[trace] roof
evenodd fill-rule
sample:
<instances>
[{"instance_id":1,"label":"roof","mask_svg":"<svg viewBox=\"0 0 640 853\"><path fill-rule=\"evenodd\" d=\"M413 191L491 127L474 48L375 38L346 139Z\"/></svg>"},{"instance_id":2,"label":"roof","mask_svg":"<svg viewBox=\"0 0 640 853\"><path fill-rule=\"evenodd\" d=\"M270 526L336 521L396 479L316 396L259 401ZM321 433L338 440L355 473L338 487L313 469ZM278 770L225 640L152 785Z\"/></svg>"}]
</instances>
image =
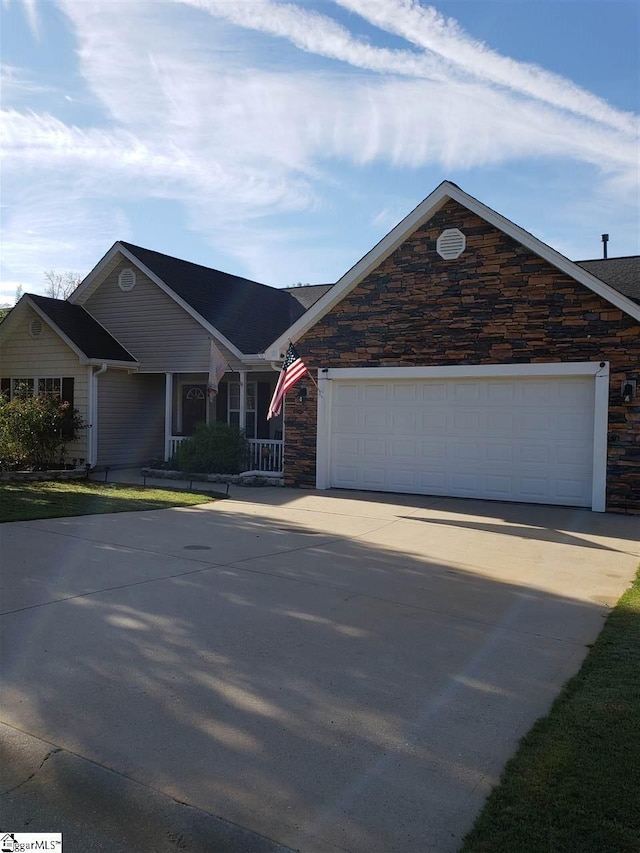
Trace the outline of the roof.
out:
<instances>
[{"instance_id":1,"label":"roof","mask_svg":"<svg viewBox=\"0 0 640 853\"><path fill-rule=\"evenodd\" d=\"M213 326L243 353L250 354L261 352L303 314L305 309L290 291L276 288L121 241L121 245L207 322Z\"/></svg>"},{"instance_id":2,"label":"roof","mask_svg":"<svg viewBox=\"0 0 640 853\"><path fill-rule=\"evenodd\" d=\"M640 255L623 257L578 261L574 262L580 267L584 269L621 293L636 302L640 303Z\"/></svg>"},{"instance_id":3,"label":"roof","mask_svg":"<svg viewBox=\"0 0 640 853\"><path fill-rule=\"evenodd\" d=\"M24 294L28 299L89 359L137 363L136 359L99 323L82 307L63 300L55 299L34 294Z\"/></svg>"},{"instance_id":4,"label":"roof","mask_svg":"<svg viewBox=\"0 0 640 853\"><path fill-rule=\"evenodd\" d=\"M286 347L287 339L296 342L337 304L371 272L375 269L421 226L428 221L451 199L482 218L572 278L636 319L640 321L640 306L631 298L573 262L508 219L465 192L452 182L444 181L366 254L329 290L314 303L311 308L288 329L286 336L282 335L274 341L265 353L267 359L276 360Z\"/></svg>"},{"instance_id":5,"label":"roof","mask_svg":"<svg viewBox=\"0 0 640 853\"><path fill-rule=\"evenodd\" d=\"M299 285L285 289L307 310L334 285L332 284L321 284L317 285Z\"/></svg>"}]
</instances>

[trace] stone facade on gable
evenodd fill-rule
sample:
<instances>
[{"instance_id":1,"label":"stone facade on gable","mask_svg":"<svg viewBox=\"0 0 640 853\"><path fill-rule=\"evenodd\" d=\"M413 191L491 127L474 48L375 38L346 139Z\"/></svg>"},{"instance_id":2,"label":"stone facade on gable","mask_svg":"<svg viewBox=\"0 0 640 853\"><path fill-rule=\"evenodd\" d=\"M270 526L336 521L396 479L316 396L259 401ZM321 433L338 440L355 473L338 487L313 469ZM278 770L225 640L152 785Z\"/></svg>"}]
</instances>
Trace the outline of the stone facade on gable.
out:
<instances>
[{"instance_id":1,"label":"stone facade on gable","mask_svg":"<svg viewBox=\"0 0 640 853\"><path fill-rule=\"evenodd\" d=\"M559 270L474 213L452 200L419 228L295 344L314 377L318 368L560 362L575 361L609 361L610 367L607 486L607 510L640 514L640 393L630 405L621 403L621 384L626 377L640 380L640 323ZM296 403L295 389L289 392L286 403L285 484L314 488L317 409L317 390L309 381L307 402ZM458 228L466 235L466 249L458 259L445 261L436 252L436 238L446 228Z\"/></svg>"}]
</instances>

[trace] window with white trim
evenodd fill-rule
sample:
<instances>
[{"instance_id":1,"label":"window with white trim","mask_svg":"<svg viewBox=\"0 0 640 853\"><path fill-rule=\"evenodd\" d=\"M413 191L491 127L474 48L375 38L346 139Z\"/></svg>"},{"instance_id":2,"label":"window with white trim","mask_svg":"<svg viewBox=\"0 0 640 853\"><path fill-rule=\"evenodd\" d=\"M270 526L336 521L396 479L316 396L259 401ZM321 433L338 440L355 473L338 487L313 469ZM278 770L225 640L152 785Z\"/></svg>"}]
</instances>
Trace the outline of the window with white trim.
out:
<instances>
[{"instance_id":1,"label":"window with white trim","mask_svg":"<svg viewBox=\"0 0 640 853\"><path fill-rule=\"evenodd\" d=\"M11 377L11 399L19 399L34 396L35 379L31 378L17 378Z\"/></svg>"},{"instance_id":2,"label":"window with white trim","mask_svg":"<svg viewBox=\"0 0 640 853\"><path fill-rule=\"evenodd\" d=\"M10 399L16 399L35 396L36 392L39 395L52 395L60 399L62 398L62 377L12 377L10 380Z\"/></svg>"},{"instance_id":3,"label":"window with white trim","mask_svg":"<svg viewBox=\"0 0 640 853\"><path fill-rule=\"evenodd\" d=\"M246 418L244 427L246 438L255 438L256 432L256 402L257 398L256 387L256 382L246 382ZM240 382L229 382L227 391L228 395L228 423L233 426L240 427Z\"/></svg>"},{"instance_id":4,"label":"window with white trim","mask_svg":"<svg viewBox=\"0 0 640 853\"><path fill-rule=\"evenodd\" d=\"M48 377L38 379L38 394L54 395L60 399L62 392L62 381L60 377Z\"/></svg>"}]
</instances>

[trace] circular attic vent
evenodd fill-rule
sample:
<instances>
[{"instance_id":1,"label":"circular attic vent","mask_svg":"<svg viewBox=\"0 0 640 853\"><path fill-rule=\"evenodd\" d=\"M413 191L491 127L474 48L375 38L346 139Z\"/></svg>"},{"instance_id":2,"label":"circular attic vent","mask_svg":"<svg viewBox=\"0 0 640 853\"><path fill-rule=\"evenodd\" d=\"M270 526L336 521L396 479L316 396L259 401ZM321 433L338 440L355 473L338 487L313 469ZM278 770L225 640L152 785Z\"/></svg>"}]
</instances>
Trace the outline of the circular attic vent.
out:
<instances>
[{"instance_id":1,"label":"circular attic vent","mask_svg":"<svg viewBox=\"0 0 640 853\"><path fill-rule=\"evenodd\" d=\"M457 259L462 253L466 246L466 240L465 235L457 228L455 229L448 229L442 232L437 240L436 248L437 252L443 259L448 260Z\"/></svg>"},{"instance_id":2,"label":"circular attic vent","mask_svg":"<svg viewBox=\"0 0 640 853\"><path fill-rule=\"evenodd\" d=\"M43 330L43 325L41 319L35 318L31 320L29 327L29 332L31 337L36 338L41 337Z\"/></svg>"},{"instance_id":3,"label":"circular attic vent","mask_svg":"<svg viewBox=\"0 0 640 853\"><path fill-rule=\"evenodd\" d=\"M136 278L134 270L130 268L126 268L121 271L118 278L118 285L122 291L131 291L134 287L136 282Z\"/></svg>"}]
</instances>

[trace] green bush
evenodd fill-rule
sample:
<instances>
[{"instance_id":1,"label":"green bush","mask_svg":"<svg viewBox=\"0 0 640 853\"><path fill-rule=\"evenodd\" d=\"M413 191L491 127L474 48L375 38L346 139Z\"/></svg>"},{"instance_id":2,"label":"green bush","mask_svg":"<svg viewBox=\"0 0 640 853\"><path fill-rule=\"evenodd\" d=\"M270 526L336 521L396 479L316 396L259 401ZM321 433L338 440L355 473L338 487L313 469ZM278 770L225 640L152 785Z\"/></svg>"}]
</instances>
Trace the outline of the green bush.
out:
<instances>
[{"instance_id":1,"label":"green bush","mask_svg":"<svg viewBox=\"0 0 640 853\"><path fill-rule=\"evenodd\" d=\"M248 443L245 437L237 428L221 422L216 422L208 425L202 424L196 426L193 437L180 443L171 465L179 470L189 473L205 473L236 474L245 469L248 457Z\"/></svg>"},{"instance_id":2,"label":"green bush","mask_svg":"<svg viewBox=\"0 0 640 853\"><path fill-rule=\"evenodd\" d=\"M42 470L53 464L58 464L63 462L67 443L75 439L85 425L78 411L72 408L70 404L50 395L25 396L16 398L10 401L0 393L0 466L7 467L24 466Z\"/></svg>"}]
</instances>

